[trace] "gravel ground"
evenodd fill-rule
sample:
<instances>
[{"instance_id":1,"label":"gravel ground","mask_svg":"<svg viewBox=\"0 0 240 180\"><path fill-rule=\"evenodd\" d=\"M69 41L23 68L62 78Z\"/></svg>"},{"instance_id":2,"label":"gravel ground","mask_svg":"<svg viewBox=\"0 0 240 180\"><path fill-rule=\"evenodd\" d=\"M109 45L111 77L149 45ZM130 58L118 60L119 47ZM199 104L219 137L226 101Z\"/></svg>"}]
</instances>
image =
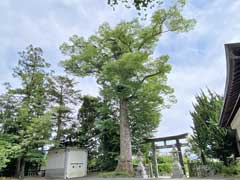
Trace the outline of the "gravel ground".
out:
<instances>
[{"instance_id":1,"label":"gravel ground","mask_svg":"<svg viewBox=\"0 0 240 180\"><path fill-rule=\"evenodd\" d=\"M71 180L144 180L141 178L107 178L91 177L83 177L81 178L74 178ZM176 179L173 180L240 180L239 176L238 178L236 177L237 178L232 177L228 178L218 177L213 177L209 178L190 178ZM29 180L64 180L62 179L53 179L39 178L27 177L24 179ZM168 180L172 178L166 177L161 177L152 179L153 180Z\"/></svg>"}]
</instances>

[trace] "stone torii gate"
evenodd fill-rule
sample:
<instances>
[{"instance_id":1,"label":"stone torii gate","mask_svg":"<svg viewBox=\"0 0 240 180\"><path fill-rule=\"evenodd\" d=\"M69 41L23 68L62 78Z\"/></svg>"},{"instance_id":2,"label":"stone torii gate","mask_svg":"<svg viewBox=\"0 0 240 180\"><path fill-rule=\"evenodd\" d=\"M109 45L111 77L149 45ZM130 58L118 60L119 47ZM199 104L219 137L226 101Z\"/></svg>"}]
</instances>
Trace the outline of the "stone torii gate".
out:
<instances>
[{"instance_id":1,"label":"stone torii gate","mask_svg":"<svg viewBox=\"0 0 240 180\"><path fill-rule=\"evenodd\" d=\"M186 138L188 135L188 133L185 133L183 134L172 136L163 137L155 138L146 138L145 141L147 143L152 143L153 161L155 176L156 177L158 177L158 170L156 153L156 149L163 149L176 147L178 152L179 160L180 163L184 173L186 176L185 171L183 159L181 148L181 147L189 145L186 143L180 143L180 139L186 139ZM164 144L165 145L156 146L155 143L157 142L163 142ZM168 141L171 141L174 140L177 142L174 144L167 144Z\"/></svg>"}]
</instances>

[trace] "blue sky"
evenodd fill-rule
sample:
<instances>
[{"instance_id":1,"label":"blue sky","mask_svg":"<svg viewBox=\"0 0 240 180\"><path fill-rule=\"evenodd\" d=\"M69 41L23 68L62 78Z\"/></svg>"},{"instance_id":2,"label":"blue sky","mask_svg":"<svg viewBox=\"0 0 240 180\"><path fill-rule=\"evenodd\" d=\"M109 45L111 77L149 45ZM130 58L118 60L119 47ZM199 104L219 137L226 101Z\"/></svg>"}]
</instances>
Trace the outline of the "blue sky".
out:
<instances>
[{"instance_id":1,"label":"blue sky","mask_svg":"<svg viewBox=\"0 0 240 180\"><path fill-rule=\"evenodd\" d=\"M194 30L188 33L166 34L161 37L155 51L155 55L169 54L171 59L172 71L169 75L169 83L175 90L175 94L178 102L169 109L163 111L162 121L155 136L164 136L187 132L191 132L192 121L189 113L192 109L192 104L194 101L194 96L202 89L209 88L221 94L224 94L225 76L225 60L224 43L240 42L240 18L239 13L240 5L240 1L234 0L189 0L184 10L184 14L188 17L192 17L197 20L197 24ZM112 26L123 20L130 20L138 15L134 9L126 9L119 6L114 10L106 4L107 0L71 0L37 0L33 1L29 0L0 0L0 75L1 73L0 83L9 82L16 86L19 83L11 77L12 69L16 64L18 59L17 53L30 44L41 47L44 51L44 56L46 60L52 64L52 68L58 73L63 73L63 69L58 65L59 61L64 59L59 50L59 45L68 39L71 35L75 34L87 37L97 31L98 26L104 22L109 22ZM85 78L83 79L78 79L80 88L84 94L97 95L98 88L93 78ZM0 92L5 90L0 85Z\"/></svg>"}]
</instances>

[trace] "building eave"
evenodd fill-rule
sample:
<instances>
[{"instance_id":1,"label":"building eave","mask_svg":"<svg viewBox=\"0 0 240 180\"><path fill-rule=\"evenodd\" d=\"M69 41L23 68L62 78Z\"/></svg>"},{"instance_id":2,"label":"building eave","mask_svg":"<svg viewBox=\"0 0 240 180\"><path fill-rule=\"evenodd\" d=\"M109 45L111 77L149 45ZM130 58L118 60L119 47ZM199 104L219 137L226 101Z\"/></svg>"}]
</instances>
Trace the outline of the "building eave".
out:
<instances>
[{"instance_id":1,"label":"building eave","mask_svg":"<svg viewBox=\"0 0 240 180\"><path fill-rule=\"evenodd\" d=\"M240 106L240 96L239 98L240 90L240 43L235 43L231 44L225 44L226 60L227 69L226 78L224 101L223 107L221 112L220 121L219 125L222 127L229 127L237 112Z\"/></svg>"}]
</instances>

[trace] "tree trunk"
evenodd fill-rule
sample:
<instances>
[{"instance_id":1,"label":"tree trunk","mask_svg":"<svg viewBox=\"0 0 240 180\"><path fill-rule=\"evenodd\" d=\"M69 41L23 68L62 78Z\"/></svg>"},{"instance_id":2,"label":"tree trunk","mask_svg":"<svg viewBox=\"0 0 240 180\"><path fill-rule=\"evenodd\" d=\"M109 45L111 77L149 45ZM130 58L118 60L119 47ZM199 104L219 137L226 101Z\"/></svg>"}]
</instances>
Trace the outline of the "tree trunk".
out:
<instances>
[{"instance_id":1,"label":"tree trunk","mask_svg":"<svg viewBox=\"0 0 240 180\"><path fill-rule=\"evenodd\" d=\"M206 161L205 154L204 155L203 151L201 151L201 160L203 165L206 165Z\"/></svg>"},{"instance_id":2,"label":"tree trunk","mask_svg":"<svg viewBox=\"0 0 240 180\"><path fill-rule=\"evenodd\" d=\"M60 111L57 119L57 133L56 140L59 141L60 141L61 137L61 130L62 122L61 118L61 114Z\"/></svg>"},{"instance_id":3,"label":"tree trunk","mask_svg":"<svg viewBox=\"0 0 240 180\"><path fill-rule=\"evenodd\" d=\"M20 175L21 162L21 158L19 158L21 157L17 158L16 165L15 177L18 178Z\"/></svg>"},{"instance_id":4,"label":"tree trunk","mask_svg":"<svg viewBox=\"0 0 240 180\"><path fill-rule=\"evenodd\" d=\"M24 179L25 169L25 159L23 158L22 157L21 168L19 179L20 180Z\"/></svg>"},{"instance_id":5,"label":"tree trunk","mask_svg":"<svg viewBox=\"0 0 240 180\"><path fill-rule=\"evenodd\" d=\"M120 101L120 157L118 162L117 171L122 171L127 172L132 174L133 173L132 154L131 137L131 133L129 125L128 115L128 111L127 100L123 98L121 98Z\"/></svg>"},{"instance_id":6,"label":"tree trunk","mask_svg":"<svg viewBox=\"0 0 240 180\"><path fill-rule=\"evenodd\" d=\"M25 169L25 158L23 157L19 158L21 159L20 162L20 170L18 178L19 180L23 180L24 179Z\"/></svg>"}]
</instances>

